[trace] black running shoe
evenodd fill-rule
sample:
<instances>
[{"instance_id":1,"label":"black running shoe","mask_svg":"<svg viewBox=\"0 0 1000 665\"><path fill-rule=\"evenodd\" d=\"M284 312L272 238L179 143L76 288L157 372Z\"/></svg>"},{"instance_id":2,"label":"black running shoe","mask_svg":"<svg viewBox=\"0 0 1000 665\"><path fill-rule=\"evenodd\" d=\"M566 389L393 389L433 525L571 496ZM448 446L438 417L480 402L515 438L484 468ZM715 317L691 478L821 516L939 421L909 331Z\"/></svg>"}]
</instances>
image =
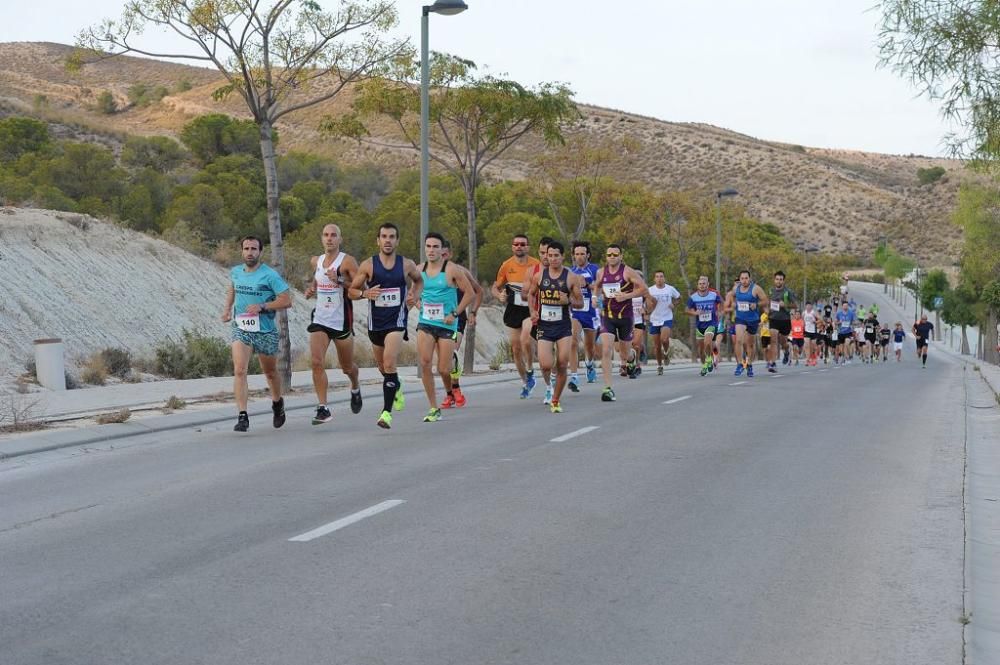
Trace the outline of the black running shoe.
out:
<instances>
[{"instance_id":1,"label":"black running shoe","mask_svg":"<svg viewBox=\"0 0 1000 665\"><path fill-rule=\"evenodd\" d=\"M240 413L238 416L238 420L234 428L234 432L247 432L249 427L249 419L248 414L244 413Z\"/></svg>"},{"instance_id":2,"label":"black running shoe","mask_svg":"<svg viewBox=\"0 0 1000 665\"><path fill-rule=\"evenodd\" d=\"M316 415L312 418L312 424L317 425L326 423L332 421L332 414L326 406L317 407Z\"/></svg>"},{"instance_id":3,"label":"black running shoe","mask_svg":"<svg viewBox=\"0 0 1000 665\"><path fill-rule=\"evenodd\" d=\"M357 414L361 412L363 406L361 394L359 390L357 393L353 392L351 393L350 406L352 413Z\"/></svg>"},{"instance_id":4,"label":"black running shoe","mask_svg":"<svg viewBox=\"0 0 1000 665\"><path fill-rule=\"evenodd\" d=\"M283 397L276 402L272 402L273 422L274 428L280 428L285 424L286 416L285 417L284 401Z\"/></svg>"}]
</instances>

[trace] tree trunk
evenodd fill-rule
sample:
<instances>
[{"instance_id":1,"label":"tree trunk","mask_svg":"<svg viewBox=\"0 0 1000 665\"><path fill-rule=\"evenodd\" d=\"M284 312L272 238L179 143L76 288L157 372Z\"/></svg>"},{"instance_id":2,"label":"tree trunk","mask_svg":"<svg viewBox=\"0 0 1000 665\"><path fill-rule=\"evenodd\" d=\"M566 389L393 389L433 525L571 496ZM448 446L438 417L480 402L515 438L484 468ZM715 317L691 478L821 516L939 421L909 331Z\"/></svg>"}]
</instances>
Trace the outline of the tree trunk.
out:
<instances>
[{"instance_id":1,"label":"tree trunk","mask_svg":"<svg viewBox=\"0 0 1000 665\"><path fill-rule=\"evenodd\" d=\"M934 331L933 330L935 341L941 341L941 334L940 313L937 311L935 311L935 324Z\"/></svg>"},{"instance_id":2,"label":"tree trunk","mask_svg":"<svg viewBox=\"0 0 1000 665\"><path fill-rule=\"evenodd\" d=\"M280 219L279 193L272 127L270 120L265 119L259 122L261 153L265 172L267 211L270 246L270 264L286 281L282 231ZM287 314L287 310L281 310L276 315L279 337L278 369L283 393L287 393L291 388L290 339Z\"/></svg>"},{"instance_id":3,"label":"tree trunk","mask_svg":"<svg viewBox=\"0 0 1000 665\"><path fill-rule=\"evenodd\" d=\"M961 326L961 355L969 355L970 351L967 333L967 327L964 323Z\"/></svg>"},{"instance_id":4,"label":"tree trunk","mask_svg":"<svg viewBox=\"0 0 1000 665\"><path fill-rule=\"evenodd\" d=\"M987 315L985 331L986 336L986 340L984 348L986 361L995 365L1000 364L1000 353L998 353L998 332L997 328L998 320L997 311L990 309Z\"/></svg>"},{"instance_id":5,"label":"tree trunk","mask_svg":"<svg viewBox=\"0 0 1000 665\"><path fill-rule=\"evenodd\" d=\"M474 177L465 186L467 217L468 268L478 283L478 245L476 221L475 189L476 185ZM465 346L463 360L464 369L463 374L470 375L474 372L476 335L476 326L471 324L467 326L464 342Z\"/></svg>"}]
</instances>

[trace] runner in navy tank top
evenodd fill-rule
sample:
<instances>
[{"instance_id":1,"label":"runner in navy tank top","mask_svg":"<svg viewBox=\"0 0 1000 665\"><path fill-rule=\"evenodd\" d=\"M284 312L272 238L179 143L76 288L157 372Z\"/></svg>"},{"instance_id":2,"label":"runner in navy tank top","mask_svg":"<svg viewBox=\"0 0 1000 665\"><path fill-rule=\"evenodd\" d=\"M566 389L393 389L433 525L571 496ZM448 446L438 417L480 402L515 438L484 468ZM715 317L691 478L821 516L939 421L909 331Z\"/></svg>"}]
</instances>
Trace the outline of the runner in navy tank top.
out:
<instances>
[{"instance_id":1,"label":"runner in navy tank top","mask_svg":"<svg viewBox=\"0 0 1000 665\"><path fill-rule=\"evenodd\" d=\"M391 410L402 411L405 402L400 387L396 364L401 344L406 340L407 312L421 296L423 285L421 274L414 262L395 253L398 243L398 228L392 223L383 223L378 230L379 253L362 262L349 291L350 298L355 300L366 299L370 301L369 334L376 362L383 377L384 408L377 421L377 425L386 429L390 428L392 420Z\"/></svg>"},{"instance_id":2,"label":"runner in navy tank top","mask_svg":"<svg viewBox=\"0 0 1000 665\"><path fill-rule=\"evenodd\" d=\"M734 375L739 377L745 369L748 377L754 377L752 364L756 354L756 336L760 322L760 313L768 308L769 300L767 295L761 287L753 282L749 271L743 270L740 274L740 279L727 295L725 307L725 312L735 312L735 338L734 347L737 363Z\"/></svg>"}]
</instances>

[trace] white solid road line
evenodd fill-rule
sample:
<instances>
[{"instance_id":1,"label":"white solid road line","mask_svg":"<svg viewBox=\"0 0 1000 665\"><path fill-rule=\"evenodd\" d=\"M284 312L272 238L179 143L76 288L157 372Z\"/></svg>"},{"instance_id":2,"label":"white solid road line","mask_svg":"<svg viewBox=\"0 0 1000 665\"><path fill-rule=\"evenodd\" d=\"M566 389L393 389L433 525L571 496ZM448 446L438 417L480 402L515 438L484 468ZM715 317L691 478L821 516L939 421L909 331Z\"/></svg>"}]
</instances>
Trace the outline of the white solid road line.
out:
<instances>
[{"instance_id":1,"label":"white solid road line","mask_svg":"<svg viewBox=\"0 0 1000 665\"><path fill-rule=\"evenodd\" d=\"M686 395L663 402L664 405L672 404L683 401L689 399L692 395Z\"/></svg>"},{"instance_id":2,"label":"white solid road line","mask_svg":"<svg viewBox=\"0 0 1000 665\"><path fill-rule=\"evenodd\" d=\"M599 428L599 426L588 426L549 440L552 442L563 442L593 431Z\"/></svg>"},{"instance_id":3,"label":"white solid road line","mask_svg":"<svg viewBox=\"0 0 1000 665\"><path fill-rule=\"evenodd\" d=\"M289 542L307 542L338 530L367 518L395 507L404 503L404 500L388 500L338 520L332 522L300 535L289 539Z\"/></svg>"},{"instance_id":4,"label":"white solid road line","mask_svg":"<svg viewBox=\"0 0 1000 665\"><path fill-rule=\"evenodd\" d=\"M728 384L728 385L732 386L736 386L745 384L747 382L745 381L738 381Z\"/></svg>"}]
</instances>

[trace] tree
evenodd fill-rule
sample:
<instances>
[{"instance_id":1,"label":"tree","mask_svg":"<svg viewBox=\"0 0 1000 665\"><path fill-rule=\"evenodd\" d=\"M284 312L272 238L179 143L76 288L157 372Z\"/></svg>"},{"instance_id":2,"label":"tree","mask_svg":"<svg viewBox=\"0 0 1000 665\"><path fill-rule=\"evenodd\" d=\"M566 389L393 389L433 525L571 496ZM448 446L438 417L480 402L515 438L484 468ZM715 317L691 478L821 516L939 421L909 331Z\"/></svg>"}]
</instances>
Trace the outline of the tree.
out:
<instances>
[{"instance_id":1,"label":"tree","mask_svg":"<svg viewBox=\"0 0 1000 665\"><path fill-rule=\"evenodd\" d=\"M274 138L274 125L286 115L335 98L346 87L379 73L386 65L409 51L407 42L384 37L398 23L395 5L389 0L339 0L336 10L326 11L316 0L230 0L226 2L178 0L127 0L121 19L104 21L80 33L78 43L82 48L69 61L70 68L82 66L85 62L129 53L169 59L193 60L218 70L226 82L213 93L218 100L236 94L244 103L257 129L266 183L266 194L271 266L284 275L284 256ZM172 53L143 47L141 40L145 29L150 27L179 35L186 47ZM285 390L290 387L291 369L287 314L283 309L277 316L279 332L279 369Z\"/></svg>"},{"instance_id":2,"label":"tree","mask_svg":"<svg viewBox=\"0 0 1000 665\"><path fill-rule=\"evenodd\" d=\"M938 298L943 298L949 292L950 288L947 276L942 270L936 269L928 272L920 282L919 299L925 310L935 311L935 335L936 339L940 340L940 307L936 306Z\"/></svg>"},{"instance_id":3,"label":"tree","mask_svg":"<svg viewBox=\"0 0 1000 665\"><path fill-rule=\"evenodd\" d=\"M257 124L249 120L239 120L224 114L206 114L198 117L187 123L181 130L180 140L202 164L207 164L222 156L241 154L252 155L260 152L260 136ZM277 132L272 131L272 145L277 146Z\"/></svg>"},{"instance_id":4,"label":"tree","mask_svg":"<svg viewBox=\"0 0 1000 665\"><path fill-rule=\"evenodd\" d=\"M958 204L953 215L953 221L964 229L964 238L961 259L961 280L981 296L982 308L981 322L986 339L984 350L986 359L995 364L1000 361L997 350L997 322L1000 317L1000 298L993 299L994 289L1000 274L1000 192L997 188L971 185L960 189Z\"/></svg>"},{"instance_id":5,"label":"tree","mask_svg":"<svg viewBox=\"0 0 1000 665\"><path fill-rule=\"evenodd\" d=\"M966 126L967 132L964 136L950 135L947 140L955 154L970 155L983 162L993 162L1000 156L1000 68L996 57L1000 18L995 2L980 0L952 0L948 2L933 0L882 0L883 14L879 38L880 62L908 79L927 97L941 102L944 116Z\"/></svg>"},{"instance_id":6,"label":"tree","mask_svg":"<svg viewBox=\"0 0 1000 665\"><path fill-rule=\"evenodd\" d=\"M28 118L16 116L0 120L0 163L15 161L25 153L45 151L50 145L50 137L47 123Z\"/></svg>"},{"instance_id":7,"label":"tree","mask_svg":"<svg viewBox=\"0 0 1000 665\"><path fill-rule=\"evenodd\" d=\"M474 62L435 52L430 61L430 158L460 182L465 193L468 248L468 266L474 277L478 278L478 248L476 195L484 170L524 137L537 133L548 144L562 143L562 124L579 115L568 87L557 84L543 84L532 90L514 81L486 75L478 77ZM404 145L419 151L420 88L412 84L418 77L420 63L411 59L398 61L392 78L371 79L360 86L353 104L354 115L324 119L320 129L331 135L355 137L359 140L371 136L363 122L379 115L394 121ZM467 373L473 371L475 355L475 326L468 329L464 362Z\"/></svg>"},{"instance_id":8,"label":"tree","mask_svg":"<svg viewBox=\"0 0 1000 665\"><path fill-rule=\"evenodd\" d=\"M142 137L136 136L130 136L126 141L121 153L121 161L126 166L137 169L150 168L162 173L169 172L181 165L187 157L183 147L174 139L163 136Z\"/></svg>"},{"instance_id":9,"label":"tree","mask_svg":"<svg viewBox=\"0 0 1000 665\"><path fill-rule=\"evenodd\" d=\"M961 353L966 355L970 353L967 332L967 327L978 323L978 316L976 312L977 299L975 291L968 284L962 284L954 290L948 289L943 293L944 303L941 309L941 316L948 325L956 325L961 327Z\"/></svg>"}]
</instances>

